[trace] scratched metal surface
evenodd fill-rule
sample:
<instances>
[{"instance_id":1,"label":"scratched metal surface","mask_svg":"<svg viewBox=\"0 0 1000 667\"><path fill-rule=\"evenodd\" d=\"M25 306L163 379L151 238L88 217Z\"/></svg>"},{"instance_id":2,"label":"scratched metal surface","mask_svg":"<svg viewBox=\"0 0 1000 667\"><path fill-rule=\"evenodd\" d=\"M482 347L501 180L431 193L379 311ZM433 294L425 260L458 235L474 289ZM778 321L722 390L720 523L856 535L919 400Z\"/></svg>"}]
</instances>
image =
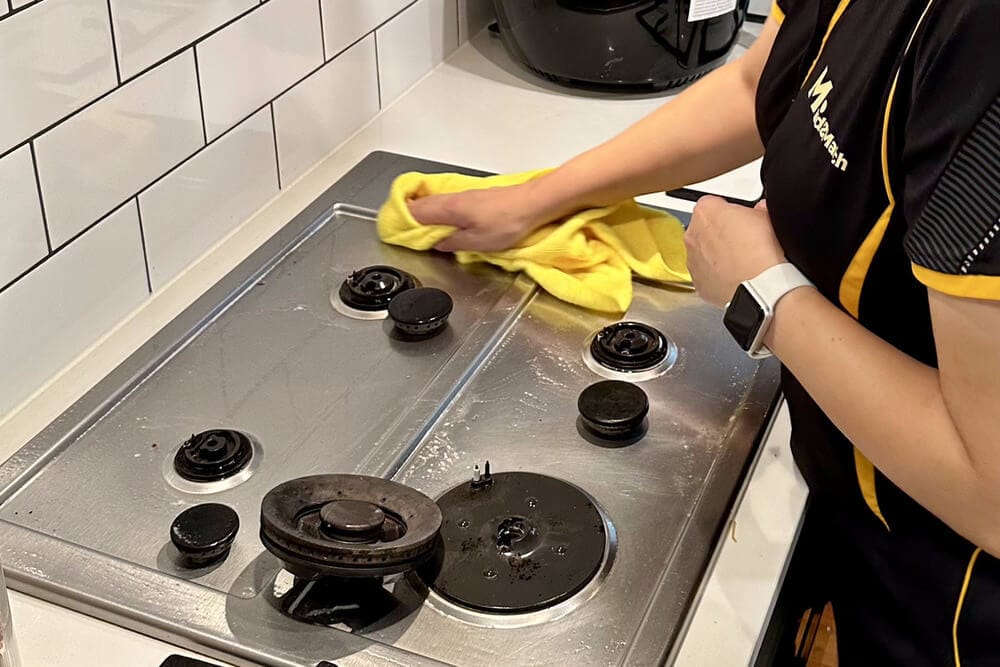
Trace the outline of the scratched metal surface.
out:
<instances>
[{"instance_id":1,"label":"scratched metal surface","mask_svg":"<svg viewBox=\"0 0 1000 667\"><path fill-rule=\"evenodd\" d=\"M253 288L103 417L0 510L2 518L141 566L187 574L173 564L167 538L172 517L194 504L207 501L226 503L240 513L241 533L229 558L218 568L197 578L201 584L230 592L237 575L258 554L259 501L269 489L289 478L325 472L373 474L383 461L398 459L411 443L393 437L399 427L412 434L436 412L443 396L427 391L445 373L456 383L468 364L461 349L470 342L476 350L501 326L502 316L481 330L479 326L510 288L513 277L485 267L463 268L445 258L379 244L371 219L338 211L321 231L255 283ZM425 285L442 287L456 300L447 331L431 340L415 343L390 339L388 321L359 321L342 316L331 307L329 294L351 270L373 264L390 264L413 273ZM261 444L262 460L256 473L238 487L208 496L185 493L166 483L163 463L190 434L211 428L234 428L250 434ZM249 597L259 591L244 586L235 593Z\"/></svg>"},{"instance_id":2,"label":"scratched metal surface","mask_svg":"<svg viewBox=\"0 0 1000 667\"><path fill-rule=\"evenodd\" d=\"M441 171L451 167L379 152L369 158L0 468L0 553L12 587L239 664L312 666L325 659L342 666L380 664L654 664L668 659L754 444L762 432L777 388L776 367L749 362L723 333L716 314L686 292L639 285L629 317L657 326L679 346L678 362L665 376L642 383L651 403L649 434L625 449L602 449L584 441L575 428L577 394L599 378L581 362L586 337L614 318L566 306L518 279L484 268L462 268L445 259L383 246L374 241L369 215L334 201L377 207L393 176L406 170ZM280 567L256 539L260 497L278 482L313 472L362 472L394 477L435 497L469 477L472 465L489 458L496 470L529 470L560 477L581 487L597 501L616 532L616 546L600 578L571 601L543 614L496 618L461 612L403 580L396 584L398 613L351 633L292 621L276 610L272 592ZM453 294L456 305L448 333L417 345L406 346L386 336L385 323L348 321L330 308L328 293L352 268L377 262L394 264ZM245 429L262 443L263 464L247 483L206 497L180 492L163 479L164 462L190 432L219 425ZM230 503L240 514L242 528L230 559L211 572L184 573L170 559L166 527L184 507L207 501Z\"/></svg>"}]
</instances>

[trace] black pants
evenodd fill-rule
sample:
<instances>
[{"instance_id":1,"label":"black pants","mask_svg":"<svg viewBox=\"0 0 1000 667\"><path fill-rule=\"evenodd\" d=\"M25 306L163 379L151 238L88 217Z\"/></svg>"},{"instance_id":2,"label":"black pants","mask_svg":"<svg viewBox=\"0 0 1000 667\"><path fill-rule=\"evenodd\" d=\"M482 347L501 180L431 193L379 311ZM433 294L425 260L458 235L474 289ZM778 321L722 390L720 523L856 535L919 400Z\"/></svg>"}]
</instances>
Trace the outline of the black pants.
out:
<instances>
[{"instance_id":1,"label":"black pants","mask_svg":"<svg viewBox=\"0 0 1000 667\"><path fill-rule=\"evenodd\" d=\"M832 603L836 625L838 657L841 667L876 665L902 665L908 667L955 665L955 620L966 575L970 574L958 616L957 636L961 667L1000 666L1000 562L980 551L970 572L969 562L976 548L944 528L897 519L888 530L870 513L846 511L834 504L812 501L783 588L784 629L782 644L773 665L795 665L793 642L804 609L820 611L827 602Z\"/></svg>"}]
</instances>

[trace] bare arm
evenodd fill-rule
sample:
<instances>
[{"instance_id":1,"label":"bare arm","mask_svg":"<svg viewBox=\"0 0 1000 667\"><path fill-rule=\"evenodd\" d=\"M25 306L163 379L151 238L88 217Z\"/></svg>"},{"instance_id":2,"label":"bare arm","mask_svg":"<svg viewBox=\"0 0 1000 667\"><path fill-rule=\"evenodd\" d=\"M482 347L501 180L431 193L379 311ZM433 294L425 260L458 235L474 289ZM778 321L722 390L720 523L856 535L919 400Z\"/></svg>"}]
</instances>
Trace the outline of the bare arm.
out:
<instances>
[{"instance_id":1,"label":"bare arm","mask_svg":"<svg viewBox=\"0 0 1000 667\"><path fill-rule=\"evenodd\" d=\"M742 57L723 66L614 138L574 158L550 174L530 184L538 207L552 218L585 207L611 204L640 194L677 188L714 177L761 157L763 150L755 120L755 101L757 86L778 29L775 18L768 18L760 37Z\"/></svg>"},{"instance_id":2,"label":"bare arm","mask_svg":"<svg viewBox=\"0 0 1000 667\"><path fill-rule=\"evenodd\" d=\"M763 150L755 120L755 99L758 82L778 30L778 23L770 17L761 34L746 54L713 72L616 137L576 157L549 174L519 186L424 197L409 204L414 217L423 224L442 224L457 227L458 231L439 245L438 250L451 251L462 249L491 251L508 248L535 228L582 208L610 204L644 193L667 190L708 179L745 164L760 156Z\"/></svg>"},{"instance_id":3,"label":"bare arm","mask_svg":"<svg viewBox=\"0 0 1000 667\"><path fill-rule=\"evenodd\" d=\"M959 533L994 556L1000 556L1000 530L995 519L1000 511L1000 450L997 433L1000 412L1000 303L953 297L929 289L929 299L940 368L923 365L871 333L812 289L801 289L781 300L766 344L785 363L838 428L892 481Z\"/></svg>"},{"instance_id":4,"label":"bare arm","mask_svg":"<svg viewBox=\"0 0 1000 667\"><path fill-rule=\"evenodd\" d=\"M939 368L923 364L875 335L812 288L800 288L780 299L764 344L785 364L838 429L890 480L953 529L994 556L1000 556L1000 449L997 436L1000 412L1000 302L958 297L927 289ZM774 235L766 209L735 206L713 196L699 201L685 237L689 265L697 291L707 301L721 307L728 301L739 283L784 260L783 251Z\"/></svg>"}]
</instances>

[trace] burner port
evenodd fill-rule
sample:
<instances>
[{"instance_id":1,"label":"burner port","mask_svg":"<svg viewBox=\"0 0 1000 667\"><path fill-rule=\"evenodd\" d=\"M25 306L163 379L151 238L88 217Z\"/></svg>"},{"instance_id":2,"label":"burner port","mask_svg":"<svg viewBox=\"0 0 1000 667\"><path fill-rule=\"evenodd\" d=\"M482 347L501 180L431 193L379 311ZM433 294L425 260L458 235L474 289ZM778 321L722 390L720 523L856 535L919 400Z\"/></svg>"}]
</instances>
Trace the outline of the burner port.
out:
<instances>
[{"instance_id":1,"label":"burner port","mask_svg":"<svg viewBox=\"0 0 1000 667\"><path fill-rule=\"evenodd\" d=\"M178 475L186 480L201 483L215 482L231 477L246 468L253 456L253 447L249 437L238 431L226 429L214 429L192 435L178 450L174 458L174 468Z\"/></svg>"},{"instance_id":2,"label":"burner port","mask_svg":"<svg viewBox=\"0 0 1000 667\"><path fill-rule=\"evenodd\" d=\"M663 334L651 326L636 322L618 322L603 329L596 335L591 344L591 353L598 362L613 370L629 372L648 370L653 368L666 359L669 353L669 343Z\"/></svg>"},{"instance_id":3,"label":"burner port","mask_svg":"<svg viewBox=\"0 0 1000 667\"><path fill-rule=\"evenodd\" d=\"M418 283L412 275L394 267L383 265L376 265L363 268L351 273L341 286L338 293L340 301L350 308L361 311L384 311L395 296L407 290L417 287Z\"/></svg>"}]
</instances>

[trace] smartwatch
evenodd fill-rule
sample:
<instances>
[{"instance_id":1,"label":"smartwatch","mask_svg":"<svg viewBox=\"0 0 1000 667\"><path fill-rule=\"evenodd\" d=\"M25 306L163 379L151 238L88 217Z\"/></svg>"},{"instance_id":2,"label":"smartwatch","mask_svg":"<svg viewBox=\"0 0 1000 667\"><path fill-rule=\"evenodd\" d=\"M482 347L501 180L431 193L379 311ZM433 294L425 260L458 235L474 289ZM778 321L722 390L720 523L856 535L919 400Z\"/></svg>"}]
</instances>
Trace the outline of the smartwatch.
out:
<instances>
[{"instance_id":1,"label":"smartwatch","mask_svg":"<svg viewBox=\"0 0 1000 667\"><path fill-rule=\"evenodd\" d=\"M766 270L757 276L740 284L731 301L727 304L723 321L726 327L740 346L752 358L761 359L772 355L763 344L764 337L773 318L778 301L786 294L800 287L813 285L792 263L782 263Z\"/></svg>"}]
</instances>

